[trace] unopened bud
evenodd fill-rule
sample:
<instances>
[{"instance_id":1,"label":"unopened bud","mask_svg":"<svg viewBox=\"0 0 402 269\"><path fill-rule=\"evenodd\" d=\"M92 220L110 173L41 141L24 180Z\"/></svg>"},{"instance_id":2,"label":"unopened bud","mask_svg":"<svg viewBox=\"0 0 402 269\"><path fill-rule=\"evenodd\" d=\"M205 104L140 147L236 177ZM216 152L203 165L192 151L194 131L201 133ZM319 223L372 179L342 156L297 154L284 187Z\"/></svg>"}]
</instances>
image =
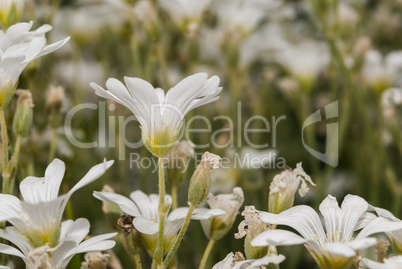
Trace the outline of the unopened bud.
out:
<instances>
[{"instance_id":1,"label":"unopened bud","mask_svg":"<svg viewBox=\"0 0 402 269\"><path fill-rule=\"evenodd\" d=\"M30 129L32 123L33 113L33 106L32 97L31 93L27 90L17 90L16 93L19 97L17 103L16 109L13 120L13 131L15 134L23 137L27 135Z\"/></svg>"},{"instance_id":2,"label":"unopened bud","mask_svg":"<svg viewBox=\"0 0 402 269\"><path fill-rule=\"evenodd\" d=\"M57 87L51 86L49 90L47 95L46 106L45 108L46 112L49 116L49 124L52 128L56 128L62 124L63 118L64 107L63 103L65 98L65 95L64 88L60 86Z\"/></svg>"},{"instance_id":3,"label":"unopened bud","mask_svg":"<svg viewBox=\"0 0 402 269\"><path fill-rule=\"evenodd\" d=\"M195 154L194 148L194 144L188 141L181 141L174 146L171 151L167 156L168 161L167 172L167 178L168 182L175 186L179 185L182 181L186 173L188 166L188 162L187 162L190 157L194 158Z\"/></svg>"},{"instance_id":4,"label":"unopened bud","mask_svg":"<svg viewBox=\"0 0 402 269\"><path fill-rule=\"evenodd\" d=\"M197 167L190 181L188 196L188 201L194 205L199 205L203 203L207 197L209 192L211 172L219 168L220 166L220 162L221 158L217 155L207 152L202 155L202 159L200 163Z\"/></svg>"}]
</instances>

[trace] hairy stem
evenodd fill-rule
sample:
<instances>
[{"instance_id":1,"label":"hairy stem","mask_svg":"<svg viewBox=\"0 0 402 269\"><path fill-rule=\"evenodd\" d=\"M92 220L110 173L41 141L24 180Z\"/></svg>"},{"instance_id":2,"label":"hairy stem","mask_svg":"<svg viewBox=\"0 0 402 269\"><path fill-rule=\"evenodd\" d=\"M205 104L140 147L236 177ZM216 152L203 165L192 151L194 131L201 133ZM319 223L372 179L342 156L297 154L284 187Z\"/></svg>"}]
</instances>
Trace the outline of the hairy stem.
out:
<instances>
[{"instance_id":1,"label":"hairy stem","mask_svg":"<svg viewBox=\"0 0 402 269\"><path fill-rule=\"evenodd\" d=\"M158 161L159 169L159 197L160 197L158 209L159 219L159 230L158 245L157 252L155 256L156 260L158 264L161 264L163 260L163 256L164 250L163 252L164 240L164 234L165 218L168 207L168 206L165 205L165 182L164 175L163 158L159 157Z\"/></svg>"},{"instance_id":2,"label":"hairy stem","mask_svg":"<svg viewBox=\"0 0 402 269\"><path fill-rule=\"evenodd\" d=\"M163 269L167 267L171 261L175 254L187 230L188 226L190 222L190 219L195 208L195 205L191 204L184 223L180 230L180 231L173 244L166 257L166 258L163 263L162 266Z\"/></svg>"}]
</instances>

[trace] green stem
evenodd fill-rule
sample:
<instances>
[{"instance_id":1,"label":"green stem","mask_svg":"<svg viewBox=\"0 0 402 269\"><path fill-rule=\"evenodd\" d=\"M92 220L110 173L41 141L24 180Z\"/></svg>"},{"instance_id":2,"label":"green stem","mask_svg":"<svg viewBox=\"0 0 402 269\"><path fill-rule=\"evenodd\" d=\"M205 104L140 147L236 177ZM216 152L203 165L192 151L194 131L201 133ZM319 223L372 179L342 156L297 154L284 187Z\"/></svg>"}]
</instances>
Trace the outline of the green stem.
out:
<instances>
[{"instance_id":1,"label":"green stem","mask_svg":"<svg viewBox=\"0 0 402 269\"><path fill-rule=\"evenodd\" d=\"M157 263L160 264L163 262L163 256L164 236L165 216L168 208L165 204L165 182L164 175L163 158L159 156L158 160L159 172L159 197L160 197L158 209L159 217L159 228L158 247L157 252L155 256Z\"/></svg>"},{"instance_id":2,"label":"green stem","mask_svg":"<svg viewBox=\"0 0 402 269\"><path fill-rule=\"evenodd\" d=\"M17 138L15 144L14 151L12 159L12 163L9 169L11 174L12 169L16 168L15 169L15 172L11 178L11 180L9 188L9 193L12 194L14 187L16 171L18 166L20 149L22 138L22 136L21 135L17 135Z\"/></svg>"},{"instance_id":3,"label":"green stem","mask_svg":"<svg viewBox=\"0 0 402 269\"><path fill-rule=\"evenodd\" d=\"M133 259L136 265L136 269L142 269L142 265L141 260L139 253L137 253L133 255Z\"/></svg>"},{"instance_id":4,"label":"green stem","mask_svg":"<svg viewBox=\"0 0 402 269\"><path fill-rule=\"evenodd\" d=\"M210 239L210 240L205 250L202 258L200 264L199 269L204 269L210 253L212 249L215 242L215 240L214 239Z\"/></svg>"},{"instance_id":5,"label":"green stem","mask_svg":"<svg viewBox=\"0 0 402 269\"><path fill-rule=\"evenodd\" d=\"M176 209L178 207L177 194L177 185L172 185L171 189L172 201L172 210Z\"/></svg>"},{"instance_id":6,"label":"green stem","mask_svg":"<svg viewBox=\"0 0 402 269\"><path fill-rule=\"evenodd\" d=\"M195 208L195 205L191 204L184 223L180 230L180 231L173 244L167 255L165 260L164 260L162 265L162 269L167 268L175 254L187 230L188 226L190 222L190 219Z\"/></svg>"},{"instance_id":7,"label":"green stem","mask_svg":"<svg viewBox=\"0 0 402 269\"><path fill-rule=\"evenodd\" d=\"M3 108L0 108L0 121L2 137L2 168L3 184L3 188L2 193L8 193L9 187L9 178L10 176L8 166L8 162L9 158L8 153L8 144L7 129L4 110Z\"/></svg>"},{"instance_id":8,"label":"green stem","mask_svg":"<svg viewBox=\"0 0 402 269\"><path fill-rule=\"evenodd\" d=\"M49 163L53 161L55 154L56 147L57 143L57 130L56 128L52 128L52 133L50 146L49 159Z\"/></svg>"}]
</instances>

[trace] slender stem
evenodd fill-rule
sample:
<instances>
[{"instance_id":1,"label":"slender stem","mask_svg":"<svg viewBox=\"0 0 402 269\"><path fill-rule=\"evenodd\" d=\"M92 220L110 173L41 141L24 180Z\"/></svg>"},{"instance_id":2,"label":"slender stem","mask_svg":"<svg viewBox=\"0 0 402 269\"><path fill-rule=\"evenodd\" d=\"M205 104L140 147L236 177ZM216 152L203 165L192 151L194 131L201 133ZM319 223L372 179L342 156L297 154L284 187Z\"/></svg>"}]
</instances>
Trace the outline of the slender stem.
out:
<instances>
[{"instance_id":1,"label":"slender stem","mask_svg":"<svg viewBox=\"0 0 402 269\"><path fill-rule=\"evenodd\" d=\"M191 204L184 223L180 230L180 231L174 242L165 259L163 262L162 267L162 269L167 268L167 267L171 261L175 254L187 230L188 226L190 222L190 219L195 208L195 205Z\"/></svg>"},{"instance_id":2,"label":"slender stem","mask_svg":"<svg viewBox=\"0 0 402 269\"><path fill-rule=\"evenodd\" d=\"M164 240L164 234L165 218L166 212L168 208L165 204L165 182L164 175L163 158L159 157L158 161L159 169L159 197L160 197L158 209L159 217L159 227L158 248L155 257L158 264L163 262L163 256L164 250L163 252Z\"/></svg>"},{"instance_id":3,"label":"slender stem","mask_svg":"<svg viewBox=\"0 0 402 269\"><path fill-rule=\"evenodd\" d=\"M141 260L139 253L137 253L133 255L133 259L136 265L136 269L142 269L142 265Z\"/></svg>"},{"instance_id":4,"label":"slender stem","mask_svg":"<svg viewBox=\"0 0 402 269\"><path fill-rule=\"evenodd\" d=\"M154 259L153 257L152 262L151 269L156 269L157 268L156 263L155 257Z\"/></svg>"},{"instance_id":5,"label":"slender stem","mask_svg":"<svg viewBox=\"0 0 402 269\"><path fill-rule=\"evenodd\" d=\"M22 138L22 136L21 135L17 135L17 138L15 144L14 151L12 159L12 165L11 163L9 170L11 174L12 169L15 169L15 172L11 178L9 189L9 193L12 194L14 187L15 178L16 172L18 166L20 149Z\"/></svg>"},{"instance_id":6,"label":"slender stem","mask_svg":"<svg viewBox=\"0 0 402 269\"><path fill-rule=\"evenodd\" d=\"M205 250L202 258L200 264L199 269L204 269L210 253L215 242L215 240L214 239L210 239L210 240Z\"/></svg>"},{"instance_id":7,"label":"slender stem","mask_svg":"<svg viewBox=\"0 0 402 269\"><path fill-rule=\"evenodd\" d=\"M0 108L0 121L2 137L2 168L3 184L3 188L2 193L8 193L9 187L9 177L10 177L8 169L8 162L9 158L8 153L8 144L7 129L5 117L4 110L3 108Z\"/></svg>"},{"instance_id":8,"label":"slender stem","mask_svg":"<svg viewBox=\"0 0 402 269\"><path fill-rule=\"evenodd\" d=\"M52 128L52 133L50 146L49 159L49 163L52 162L55 156L55 152L57 143L57 130L56 128Z\"/></svg>"},{"instance_id":9,"label":"slender stem","mask_svg":"<svg viewBox=\"0 0 402 269\"><path fill-rule=\"evenodd\" d=\"M172 208L173 210L177 208L178 207L178 203L177 198L178 200L177 193L177 185L172 185L171 189L172 201Z\"/></svg>"}]
</instances>

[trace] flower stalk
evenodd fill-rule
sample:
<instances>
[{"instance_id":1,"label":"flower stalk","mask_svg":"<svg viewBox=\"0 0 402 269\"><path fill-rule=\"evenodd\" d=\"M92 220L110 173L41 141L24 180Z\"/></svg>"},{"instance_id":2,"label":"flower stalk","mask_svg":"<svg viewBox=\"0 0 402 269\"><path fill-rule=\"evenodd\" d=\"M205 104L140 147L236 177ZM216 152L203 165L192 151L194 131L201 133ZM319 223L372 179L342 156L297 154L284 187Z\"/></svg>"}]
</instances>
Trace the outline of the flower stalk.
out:
<instances>
[{"instance_id":1,"label":"flower stalk","mask_svg":"<svg viewBox=\"0 0 402 269\"><path fill-rule=\"evenodd\" d=\"M204 269L210 253L214 245L215 241L214 239L210 239L208 244L205 250L200 263L199 269Z\"/></svg>"},{"instance_id":2,"label":"flower stalk","mask_svg":"<svg viewBox=\"0 0 402 269\"><path fill-rule=\"evenodd\" d=\"M164 175L163 158L159 156L158 160L159 172L159 198L160 196L158 209L159 219L159 230L158 243L158 247L154 256L158 264L162 264L163 260L163 256L164 250L163 252L164 240L164 235L165 217L170 205L165 202L165 182Z\"/></svg>"}]
</instances>

